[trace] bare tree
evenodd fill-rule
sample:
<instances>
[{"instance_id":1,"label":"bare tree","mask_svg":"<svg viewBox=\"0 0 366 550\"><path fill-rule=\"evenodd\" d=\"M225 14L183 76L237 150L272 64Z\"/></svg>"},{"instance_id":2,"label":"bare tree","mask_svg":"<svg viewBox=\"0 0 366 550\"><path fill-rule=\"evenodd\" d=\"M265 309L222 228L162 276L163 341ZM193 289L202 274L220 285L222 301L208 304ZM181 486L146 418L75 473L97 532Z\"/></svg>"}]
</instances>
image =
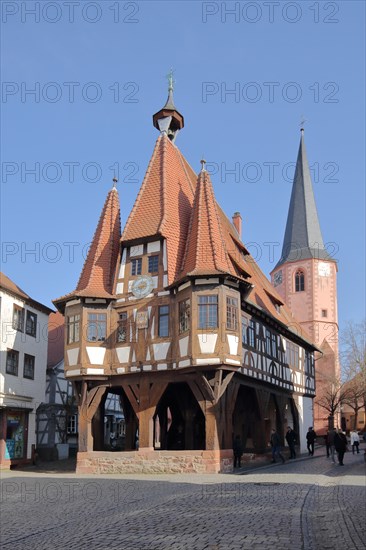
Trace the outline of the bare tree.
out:
<instances>
[{"instance_id":1,"label":"bare tree","mask_svg":"<svg viewBox=\"0 0 366 550\"><path fill-rule=\"evenodd\" d=\"M337 378L330 378L322 383L322 396L314 401L317 403L317 404L328 412L331 417L334 417L337 411L340 407L342 402L344 402L348 394L348 390L345 383L343 383Z\"/></svg>"},{"instance_id":2,"label":"bare tree","mask_svg":"<svg viewBox=\"0 0 366 550\"><path fill-rule=\"evenodd\" d=\"M358 414L361 409L365 410L366 417L366 319L361 323L350 322L341 335L341 350L342 378L347 391L343 401L355 411L354 424L353 428L357 429Z\"/></svg>"}]
</instances>

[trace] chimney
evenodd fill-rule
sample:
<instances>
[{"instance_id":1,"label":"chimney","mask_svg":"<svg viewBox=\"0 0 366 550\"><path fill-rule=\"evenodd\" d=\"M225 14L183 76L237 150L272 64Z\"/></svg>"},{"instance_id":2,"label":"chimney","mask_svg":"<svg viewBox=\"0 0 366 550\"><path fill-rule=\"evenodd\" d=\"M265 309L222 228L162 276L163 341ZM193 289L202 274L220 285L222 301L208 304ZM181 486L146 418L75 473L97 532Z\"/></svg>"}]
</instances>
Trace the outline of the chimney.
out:
<instances>
[{"instance_id":1,"label":"chimney","mask_svg":"<svg viewBox=\"0 0 366 550\"><path fill-rule=\"evenodd\" d=\"M242 218L240 212L235 212L232 217L233 224L239 234L240 240L242 236Z\"/></svg>"}]
</instances>

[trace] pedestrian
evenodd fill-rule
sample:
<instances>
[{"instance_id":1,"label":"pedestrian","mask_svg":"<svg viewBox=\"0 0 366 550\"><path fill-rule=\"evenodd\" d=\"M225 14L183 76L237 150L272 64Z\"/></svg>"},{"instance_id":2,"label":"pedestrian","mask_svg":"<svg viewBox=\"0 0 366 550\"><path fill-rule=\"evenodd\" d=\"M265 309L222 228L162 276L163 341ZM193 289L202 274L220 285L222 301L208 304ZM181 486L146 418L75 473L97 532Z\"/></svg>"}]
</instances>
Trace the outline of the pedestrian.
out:
<instances>
[{"instance_id":1,"label":"pedestrian","mask_svg":"<svg viewBox=\"0 0 366 550\"><path fill-rule=\"evenodd\" d=\"M352 454L356 453L355 452L355 448L357 450L357 454L359 454L359 445L360 441L358 433L354 430L355 431L352 431L350 435L351 435Z\"/></svg>"},{"instance_id":2,"label":"pedestrian","mask_svg":"<svg viewBox=\"0 0 366 550\"><path fill-rule=\"evenodd\" d=\"M335 448L337 452L339 465L344 465L343 463L344 455L347 449L347 439L345 433L340 429L338 429L335 434L334 439Z\"/></svg>"},{"instance_id":3,"label":"pedestrian","mask_svg":"<svg viewBox=\"0 0 366 550\"><path fill-rule=\"evenodd\" d=\"M333 428L328 431L328 438L329 452L332 462L335 463L335 444L334 446L335 433L336 433L334 428Z\"/></svg>"},{"instance_id":4,"label":"pedestrian","mask_svg":"<svg viewBox=\"0 0 366 550\"><path fill-rule=\"evenodd\" d=\"M330 455L329 435L329 429L324 436L324 440L326 448L326 453L328 459Z\"/></svg>"},{"instance_id":5,"label":"pedestrian","mask_svg":"<svg viewBox=\"0 0 366 550\"><path fill-rule=\"evenodd\" d=\"M314 445L316 438L317 437L315 432L313 429L313 427L309 427L306 435L307 443L308 454L312 456L314 455Z\"/></svg>"},{"instance_id":6,"label":"pedestrian","mask_svg":"<svg viewBox=\"0 0 366 550\"><path fill-rule=\"evenodd\" d=\"M239 435L236 435L235 439L233 443L234 463L234 468L239 467L240 469L241 465L241 457L243 453L243 446Z\"/></svg>"},{"instance_id":7,"label":"pedestrian","mask_svg":"<svg viewBox=\"0 0 366 550\"><path fill-rule=\"evenodd\" d=\"M282 463L285 463L285 459L281 453L280 437L279 436L275 429L271 429L271 435L270 442L272 449L272 463L276 463L276 456L280 456L279 457L282 461Z\"/></svg>"},{"instance_id":8,"label":"pedestrian","mask_svg":"<svg viewBox=\"0 0 366 550\"><path fill-rule=\"evenodd\" d=\"M290 452L290 456L289 459L296 459L296 456L295 445L297 441L296 433L294 431L289 425L287 428L287 432L285 437L289 447Z\"/></svg>"}]
</instances>

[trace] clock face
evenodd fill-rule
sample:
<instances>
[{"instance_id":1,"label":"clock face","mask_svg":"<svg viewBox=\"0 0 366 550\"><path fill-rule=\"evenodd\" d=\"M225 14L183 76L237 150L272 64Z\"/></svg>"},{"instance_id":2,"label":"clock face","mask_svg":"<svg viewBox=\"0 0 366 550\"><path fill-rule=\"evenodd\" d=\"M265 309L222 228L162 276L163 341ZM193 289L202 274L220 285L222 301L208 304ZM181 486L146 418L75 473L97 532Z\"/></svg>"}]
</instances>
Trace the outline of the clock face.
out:
<instances>
[{"instance_id":1,"label":"clock face","mask_svg":"<svg viewBox=\"0 0 366 550\"><path fill-rule=\"evenodd\" d=\"M132 285L131 290L134 296L138 298L141 298L146 296L150 293L153 288L153 280L150 276L146 275L142 275L135 279Z\"/></svg>"},{"instance_id":2,"label":"clock face","mask_svg":"<svg viewBox=\"0 0 366 550\"><path fill-rule=\"evenodd\" d=\"M275 273L273 278L274 282L274 286L277 286L281 284L282 282L282 270L279 271Z\"/></svg>"},{"instance_id":3,"label":"clock face","mask_svg":"<svg viewBox=\"0 0 366 550\"><path fill-rule=\"evenodd\" d=\"M330 265L326 263L322 262L321 261L318 265L318 272L319 276L321 276L326 277L330 275Z\"/></svg>"}]
</instances>

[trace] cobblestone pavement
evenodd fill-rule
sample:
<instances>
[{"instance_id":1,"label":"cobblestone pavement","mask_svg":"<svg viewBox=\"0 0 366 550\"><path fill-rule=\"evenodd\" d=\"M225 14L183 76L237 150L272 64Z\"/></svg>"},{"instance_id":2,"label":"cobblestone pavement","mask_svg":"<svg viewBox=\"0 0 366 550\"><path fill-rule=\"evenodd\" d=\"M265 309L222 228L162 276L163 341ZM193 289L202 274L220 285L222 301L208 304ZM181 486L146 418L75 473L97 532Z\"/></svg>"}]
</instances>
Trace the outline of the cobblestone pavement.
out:
<instances>
[{"instance_id":1,"label":"cobblestone pavement","mask_svg":"<svg viewBox=\"0 0 366 550\"><path fill-rule=\"evenodd\" d=\"M346 454L344 468L334 464L323 456L277 464L256 470L246 471L244 475L231 474L221 475L98 476L88 477L68 473L38 472L34 470L3 472L1 487L1 547L5 550L81 549L156 550L227 550L266 549L317 550L334 549L361 550L366 548L365 462L362 451L359 455Z\"/></svg>"}]
</instances>

